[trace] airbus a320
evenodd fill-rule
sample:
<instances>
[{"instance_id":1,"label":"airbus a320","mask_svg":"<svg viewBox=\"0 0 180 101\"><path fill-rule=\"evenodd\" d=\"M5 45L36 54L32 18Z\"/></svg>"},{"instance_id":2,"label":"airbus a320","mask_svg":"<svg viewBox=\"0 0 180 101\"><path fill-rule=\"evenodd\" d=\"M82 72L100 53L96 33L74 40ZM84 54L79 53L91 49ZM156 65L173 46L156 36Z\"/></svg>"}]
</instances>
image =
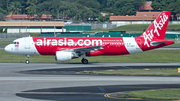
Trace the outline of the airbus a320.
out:
<instances>
[{"instance_id":1,"label":"airbus a320","mask_svg":"<svg viewBox=\"0 0 180 101\"><path fill-rule=\"evenodd\" d=\"M85 56L111 55L123 55L137 53L162 47L168 45L174 44L173 40L165 39L165 35L169 20L171 12L169 11L163 11L154 21L147 29L143 34L138 37L28 37L20 38L15 40L10 44L5 47L5 51L9 52L9 53L21 55L26 55L27 57L25 63L30 63L29 60L29 56L32 55L54 55L56 60L59 61L67 61L76 58L82 57L82 63L84 64L88 64L88 61Z\"/></svg>"}]
</instances>

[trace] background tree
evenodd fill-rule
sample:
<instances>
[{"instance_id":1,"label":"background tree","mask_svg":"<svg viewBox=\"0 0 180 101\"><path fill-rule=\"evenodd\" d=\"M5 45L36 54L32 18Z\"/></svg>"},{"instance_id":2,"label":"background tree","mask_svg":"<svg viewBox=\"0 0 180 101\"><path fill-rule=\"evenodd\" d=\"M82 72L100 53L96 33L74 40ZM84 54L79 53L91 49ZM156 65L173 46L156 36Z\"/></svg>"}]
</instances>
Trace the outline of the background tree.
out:
<instances>
[{"instance_id":1,"label":"background tree","mask_svg":"<svg viewBox=\"0 0 180 101\"><path fill-rule=\"evenodd\" d=\"M163 9L168 9L172 11L177 14L177 13L180 14L180 0L179 0L175 2L172 2L168 5L166 6L168 7Z\"/></svg>"},{"instance_id":2,"label":"background tree","mask_svg":"<svg viewBox=\"0 0 180 101\"><path fill-rule=\"evenodd\" d=\"M13 14L27 14L33 16L31 15L37 14L39 19L42 15L43 14L50 14L55 18L57 18L58 14L62 18L67 18L67 19L71 18L77 21L88 21L88 18L97 18L102 19L98 21L105 21L109 20L105 17L102 17L101 12L108 13L112 13L115 15L136 15L136 10L138 10L140 5L143 5L145 1L149 1L147 0L1 0L0 7L0 18L9 12ZM160 8L162 10L171 10L174 16L178 13L180 13L179 5L180 0L152 0L152 5L151 5L154 10L156 10Z\"/></svg>"},{"instance_id":3,"label":"background tree","mask_svg":"<svg viewBox=\"0 0 180 101\"><path fill-rule=\"evenodd\" d=\"M20 2L18 1L14 1L16 2L11 2L8 8L8 11L13 14L21 14L22 8L22 6Z\"/></svg>"},{"instance_id":4,"label":"background tree","mask_svg":"<svg viewBox=\"0 0 180 101\"><path fill-rule=\"evenodd\" d=\"M1 7L0 9L0 20L3 20L3 18L7 13L7 11L2 9Z\"/></svg>"},{"instance_id":5,"label":"background tree","mask_svg":"<svg viewBox=\"0 0 180 101\"><path fill-rule=\"evenodd\" d=\"M0 33L3 33L3 29L4 28L0 27Z\"/></svg>"},{"instance_id":6,"label":"background tree","mask_svg":"<svg viewBox=\"0 0 180 101\"><path fill-rule=\"evenodd\" d=\"M145 5L143 4L148 0L135 0L133 1L133 5L137 11L138 9L139 11L139 6Z\"/></svg>"},{"instance_id":7,"label":"background tree","mask_svg":"<svg viewBox=\"0 0 180 101\"><path fill-rule=\"evenodd\" d=\"M168 6L172 3L178 2L180 0L152 0L152 2L151 7L155 10L159 9L160 8L162 10L167 9Z\"/></svg>"},{"instance_id":8,"label":"background tree","mask_svg":"<svg viewBox=\"0 0 180 101\"><path fill-rule=\"evenodd\" d=\"M77 0L76 3L87 7L90 8L99 9L100 7L100 3L96 0Z\"/></svg>"},{"instance_id":9,"label":"background tree","mask_svg":"<svg viewBox=\"0 0 180 101\"><path fill-rule=\"evenodd\" d=\"M0 9L0 13L5 14L7 14L7 11L2 9L1 7Z\"/></svg>"},{"instance_id":10,"label":"background tree","mask_svg":"<svg viewBox=\"0 0 180 101\"><path fill-rule=\"evenodd\" d=\"M151 6L153 9L154 10L162 9L163 6L158 2L154 1L155 2L152 2Z\"/></svg>"},{"instance_id":11,"label":"background tree","mask_svg":"<svg viewBox=\"0 0 180 101\"><path fill-rule=\"evenodd\" d=\"M108 15L104 16L100 16L98 20L98 22L109 22L110 20L109 21L110 16L111 16L113 15L109 13Z\"/></svg>"},{"instance_id":12,"label":"background tree","mask_svg":"<svg viewBox=\"0 0 180 101\"><path fill-rule=\"evenodd\" d=\"M180 4L180 0L175 1L177 2L171 2L161 9L167 11L173 11L171 13L173 16L174 17L170 16L173 17L169 20L177 20L177 18L176 14L180 14L180 10L179 6ZM179 17L179 16L178 15L178 17Z\"/></svg>"},{"instance_id":13,"label":"background tree","mask_svg":"<svg viewBox=\"0 0 180 101\"><path fill-rule=\"evenodd\" d=\"M138 6L137 5L137 1L136 3L135 0L116 0L115 4L114 5L114 9L113 7L114 11L113 13L115 13L115 15L136 15L136 7L134 5ZM144 1L145 0L138 0L140 3Z\"/></svg>"},{"instance_id":14,"label":"background tree","mask_svg":"<svg viewBox=\"0 0 180 101\"><path fill-rule=\"evenodd\" d=\"M127 3L122 7L121 12L121 14L124 15L136 15L136 10L133 4L129 3Z\"/></svg>"},{"instance_id":15,"label":"background tree","mask_svg":"<svg viewBox=\"0 0 180 101\"><path fill-rule=\"evenodd\" d=\"M69 3L71 2L65 1L56 2L52 1L46 1L42 3L37 5L36 10L37 8L37 13L50 14L54 17L56 18L58 15L62 17L63 18L72 18L77 21L87 21L89 17L94 18L99 16L100 14L100 12L96 9L87 7L82 5L75 2Z\"/></svg>"},{"instance_id":16,"label":"background tree","mask_svg":"<svg viewBox=\"0 0 180 101\"><path fill-rule=\"evenodd\" d=\"M8 10L7 5L8 0L1 0L0 4L0 8L6 11L7 12L8 12L7 8Z\"/></svg>"},{"instance_id":17,"label":"background tree","mask_svg":"<svg viewBox=\"0 0 180 101\"><path fill-rule=\"evenodd\" d=\"M107 0L107 6L112 7L114 4L115 0Z\"/></svg>"},{"instance_id":18,"label":"background tree","mask_svg":"<svg viewBox=\"0 0 180 101\"><path fill-rule=\"evenodd\" d=\"M176 18L176 14L180 14L180 10L179 6L180 4L180 0L153 0L151 6L154 10L156 10L160 8L162 12L163 11L173 11L171 13L173 16L174 17L169 20L176 20L177 16Z\"/></svg>"},{"instance_id":19,"label":"background tree","mask_svg":"<svg viewBox=\"0 0 180 101\"><path fill-rule=\"evenodd\" d=\"M28 5L26 8L28 14L32 16L32 15L36 14L36 8L37 0L28 0L26 4Z\"/></svg>"}]
</instances>

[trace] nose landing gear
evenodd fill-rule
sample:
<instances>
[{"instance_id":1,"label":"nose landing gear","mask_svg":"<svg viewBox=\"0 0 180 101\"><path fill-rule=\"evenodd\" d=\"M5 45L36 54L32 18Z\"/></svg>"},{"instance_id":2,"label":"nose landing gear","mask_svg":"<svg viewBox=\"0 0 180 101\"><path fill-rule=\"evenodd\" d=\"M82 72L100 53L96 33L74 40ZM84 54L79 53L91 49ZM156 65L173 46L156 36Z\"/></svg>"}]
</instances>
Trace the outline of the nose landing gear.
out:
<instances>
[{"instance_id":1,"label":"nose landing gear","mask_svg":"<svg viewBox=\"0 0 180 101\"><path fill-rule=\"evenodd\" d=\"M26 59L25 63L28 64L30 63L29 59L30 55L27 55L27 59Z\"/></svg>"}]
</instances>

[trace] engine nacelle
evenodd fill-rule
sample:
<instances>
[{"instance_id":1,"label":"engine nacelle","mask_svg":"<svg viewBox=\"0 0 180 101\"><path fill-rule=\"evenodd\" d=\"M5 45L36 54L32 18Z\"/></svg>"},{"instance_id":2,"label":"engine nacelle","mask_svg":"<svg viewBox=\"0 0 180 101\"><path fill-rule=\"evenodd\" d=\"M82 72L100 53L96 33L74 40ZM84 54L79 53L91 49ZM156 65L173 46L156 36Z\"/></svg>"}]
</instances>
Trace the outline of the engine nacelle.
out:
<instances>
[{"instance_id":1,"label":"engine nacelle","mask_svg":"<svg viewBox=\"0 0 180 101\"><path fill-rule=\"evenodd\" d=\"M75 54L77 53L72 52L58 51L56 53L55 59L58 61L68 61L75 58L77 58L79 57Z\"/></svg>"}]
</instances>

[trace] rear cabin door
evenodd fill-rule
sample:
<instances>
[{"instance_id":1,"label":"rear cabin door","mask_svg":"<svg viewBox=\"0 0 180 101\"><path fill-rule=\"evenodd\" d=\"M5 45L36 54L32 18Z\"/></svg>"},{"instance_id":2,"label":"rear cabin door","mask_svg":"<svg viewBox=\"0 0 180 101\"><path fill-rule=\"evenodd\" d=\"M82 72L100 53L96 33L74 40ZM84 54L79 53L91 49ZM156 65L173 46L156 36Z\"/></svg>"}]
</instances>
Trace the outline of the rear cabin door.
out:
<instances>
[{"instance_id":1,"label":"rear cabin door","mask_svg":"<svg viewBox=\"0 0 180 101\"><path fill-rule=\"evenodd\" d=\"M138 38L137 43L136 49L140 49L142 47L142 43L140 38L139 40Z\"/></svg>"}]
</instances>

